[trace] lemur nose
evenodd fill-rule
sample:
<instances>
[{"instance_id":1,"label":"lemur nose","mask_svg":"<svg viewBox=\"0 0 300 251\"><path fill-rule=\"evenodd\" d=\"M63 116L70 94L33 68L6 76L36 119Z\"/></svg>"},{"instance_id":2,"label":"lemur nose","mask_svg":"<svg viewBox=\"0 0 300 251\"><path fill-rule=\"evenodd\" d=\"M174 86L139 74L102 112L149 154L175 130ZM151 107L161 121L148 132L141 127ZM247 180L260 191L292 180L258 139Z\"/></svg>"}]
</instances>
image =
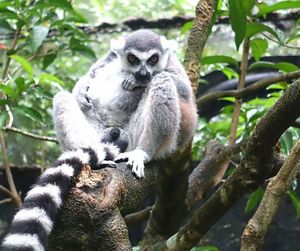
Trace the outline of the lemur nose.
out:
<instances>
[{"instance_id":1,"label":"lemur nose","mask_svg":"<svg viewBox=\"0 0 300 251\"><path fill-rule=\"evenodd\" d=\"M113 140L117 140L115 139L119 138L120 134L120 129L116 128L113 128L110 132L110 134Z\"/></svg>"},{"instance_id":2,"label":"lemur nose","mask_svg":"<svg viewBox=\"0 0 300 251\"><path fill-rule=\"evenodd\" d=\"M145 69L143 69L139 70L139 71L135 73L135 78L139 81L149 81L151 77L150 73Z\"/></svg>"}]
</instances>

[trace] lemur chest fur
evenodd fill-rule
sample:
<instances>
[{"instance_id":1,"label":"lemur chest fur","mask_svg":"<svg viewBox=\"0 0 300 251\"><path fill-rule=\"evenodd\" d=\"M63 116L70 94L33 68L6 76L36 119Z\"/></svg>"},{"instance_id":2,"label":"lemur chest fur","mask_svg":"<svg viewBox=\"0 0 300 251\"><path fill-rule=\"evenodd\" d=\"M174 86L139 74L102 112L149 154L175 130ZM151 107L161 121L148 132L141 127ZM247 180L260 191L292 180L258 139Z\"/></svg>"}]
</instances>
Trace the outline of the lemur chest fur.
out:
<instances>
[{"instance_id":1,"label":"lemur chest fur","mask_svg":"<svg viewBox=\"0 0 300 251\"><path fill-rule=\"evenodd\" d=\"M89 86L87 87L86 94L87 97L92 106L90 113L95 115L96 119L100 121L106 125L110 127L115 126L121 127L128 123L130 116L137 108L144 92L145 88L141 87L136 88L132 90L124 90L121 84L123 80L123 74L122 73L118 74L108 74L104 76L99 74L95 76L95 78L91 79ZM113 67L111 66L104 70L110 71Z\"/></svg>"}]
</instances>

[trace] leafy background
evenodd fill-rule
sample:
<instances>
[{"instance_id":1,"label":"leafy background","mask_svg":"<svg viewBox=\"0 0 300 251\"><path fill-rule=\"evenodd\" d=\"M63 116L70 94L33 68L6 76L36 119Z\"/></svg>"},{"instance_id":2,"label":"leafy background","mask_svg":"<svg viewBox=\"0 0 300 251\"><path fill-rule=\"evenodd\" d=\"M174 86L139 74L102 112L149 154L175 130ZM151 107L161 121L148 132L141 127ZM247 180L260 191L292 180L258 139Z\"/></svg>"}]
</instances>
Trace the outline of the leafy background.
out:
<instances>
[{"instance_id":1,"label":"leafy background","mask_svg":"<svg viewBox=\"0 0 300 251\"><path fill-rule=\"evenodd\" d=\"M104 22L117 23L133 18L140 17L147 19L178 16L193 16L197 0L157 0L153 1L143 0L139 1L131 0L91 0L87 1L47 0L0 0L0 56L1 78L0 83L1 101L0 128L4 129L9 125L24 131L44 136L55 137L52 120L52 97L61 90L71 90L79 77L86 73L90 65L107 52L110 39L128 34L127 32L99 33L87 34L82 27L92 27ZM298 70L299 66L286 62L274 64L260 61L262 56L281 55L300 55L300 35L299 20L286 23L286 29L280 29L272 23L262 23L257 19L273 12L285 14L300 8L300 1L281 1L271 0L261 1L219 0L217 16L229 17L232 25L222 24L214 26L207 43L202 61L201 76L218 69L230 79L238 77L236 69L241 58L241 43L246 36L250 37L250 52L255 61L248 70L263 68L275 69L284 73ZM7 145L8 155L11 164L19 166L39 165L45 168L58 156L60 150L56 143L33 139L3 129ZM222 112L208 121L200 117L197 133L194 142L194 159L200 159L203 155L203 148L210 139L215 138L226 144L230 128L233 105L223 107ZM238 129L238 141L246 140L258 120L272 105L287 87L287 83L283 82L268 87L274 91L267 97L256 99L243 103ZM192 23L188 23L179 29L161 30L156 31L171 39L175 39L179 44L179 57L183 59L185 43ZM300 133L299 129L292 127L281 137L281 153L286 156ZM263 189L259 189L250 196L245 211L252 211L263 194ZM300 215L300 202L297 194L291 189L288 194L295 207L297 216ZM14 47L14 36L17 32L19 34ZM233 103L233 98L225 98ZM4 158L0 153L0 163ZM251 23L246 16L251 17Z\"/></svg>"}]
</instances>

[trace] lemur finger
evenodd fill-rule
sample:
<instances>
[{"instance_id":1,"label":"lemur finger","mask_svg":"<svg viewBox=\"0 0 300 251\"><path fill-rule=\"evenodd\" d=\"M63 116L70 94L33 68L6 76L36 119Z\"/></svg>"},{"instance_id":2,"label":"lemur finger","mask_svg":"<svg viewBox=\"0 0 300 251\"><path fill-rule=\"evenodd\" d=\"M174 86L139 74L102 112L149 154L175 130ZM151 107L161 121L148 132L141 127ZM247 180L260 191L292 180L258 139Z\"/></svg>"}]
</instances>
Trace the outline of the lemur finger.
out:
<instances>
[{"instance_id":1,"label":"lemur finger","mask_svg":"<svg viewBox=\"0 0 300 251\"><path fill-rule=\"evenodd\" d=\"M107 167L113 168L117 168L117 163L113 161L109 160L105 160L99 165L99 169Z\"/></svg>"}]
</instances>

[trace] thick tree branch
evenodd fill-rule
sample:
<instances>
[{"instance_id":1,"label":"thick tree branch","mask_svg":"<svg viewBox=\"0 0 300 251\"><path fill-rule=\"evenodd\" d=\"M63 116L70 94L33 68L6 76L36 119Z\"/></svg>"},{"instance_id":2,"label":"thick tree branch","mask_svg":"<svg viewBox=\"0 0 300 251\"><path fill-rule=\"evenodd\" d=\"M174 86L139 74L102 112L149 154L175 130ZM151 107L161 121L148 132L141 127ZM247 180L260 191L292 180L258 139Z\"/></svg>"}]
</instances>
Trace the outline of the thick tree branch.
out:
<instances>
[{"instance_id":1,"label":"thick tree branch","mask_svg":"<svg viewBox=\"0 0 300 251\"><path fill-rule=\"evenodd\" d=\"M300 167L300 141L298 141L276 176L272 178L267 187L265 193L261 202L257 210L254 215L249 221L243 233L242 238L241 247L241 251L257 251L261 250L264 242L264 238L271 223L276 213L279 206L280 201L290 186L293 178Z\"/></svg>"},{"instance_id":2,"label":"thick tree branch","mask_svg":"<svg viewBox=\"0 0 300 251\"><path fill-rule=\"evenodd\" d=\"M127 228L122 216L127 214L135 210L145 198L149 196L157 186L157 167L148 165L146 169L146 177L140 180L134 177L129 169L125 164L120 164L118 169L107 168L99 170L91 171L89 167L85 166L82 172L77 180L76 185L71 191L65 203L57 220L49 240L48 250L66 250L64 251L72 250L83 251L88 250L99 251L132 250L128 238Z\"/></svg>"},{"instance_id":3,"label":"thick tree branch","mask_svg":"<svg viewBox=\"0 0 300 251\"><path fill-rule=\"evenodd\" d=\"M232 97L241 98L250 94L258 90L265 88L270 85L279 82L284 81L288 81L299 78L300 76L300 71L296 71L290 73L282 74L272 77L261 80L251 85L240 90L236 90L224 91L214 92L206 94L198 98L196 102L198 107L208 102L224 97Z\"/></svg>"},{"instance_id":4,"label":"thick tree branch","mask_svg":"<svg viewBox=\"0 0 300 251\"><path fill-rule=\"evenodd\" d=\"M247 192L251 191L256 188L263 182L265 177L269 174L272 168L270 164L273 156L273 148L282 134L296 119L300 114L299 110L294 107L300 107L300 80L292 84L279 100L275 104L262 118L258 123L250 137L246 147L245 156L237 169L226 181L203 205L200 209L196 211L192 217L179 231L179 232L171 237L166 241L160 243L153 247L153 250L176 251L188 250L201 239L208 230L231 208L233 204Z\"/></svg>"},{"instance_id":5,"label":"thick tree branch","mask_svg":"<svg viewBox=\"0 0 300 251\"><path fill-rule=\"evenodd\" d=\"M223 177L224 173L223 170L223 166L228 164L228 161L235 155L240 152L245 144L243 143L238 144L229 146L225 146L221 144L215 140L211 140L206 147L206 155L205 157L189 176L189 185L186 198L186 203L189 209L197 202L201 200L206 193L210 191L213 187L219 183Z\"/></svg>"}]
</instances>

